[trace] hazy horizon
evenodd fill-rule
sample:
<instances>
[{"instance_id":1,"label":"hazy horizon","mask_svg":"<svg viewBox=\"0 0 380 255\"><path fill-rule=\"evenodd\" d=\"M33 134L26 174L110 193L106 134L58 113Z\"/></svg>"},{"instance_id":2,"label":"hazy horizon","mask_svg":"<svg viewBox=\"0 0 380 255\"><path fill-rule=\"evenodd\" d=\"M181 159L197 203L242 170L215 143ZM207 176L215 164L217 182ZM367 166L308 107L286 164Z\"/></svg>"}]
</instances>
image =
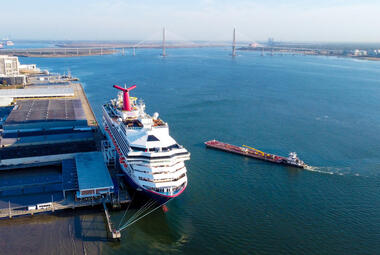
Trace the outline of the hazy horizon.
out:
<instances>
[{"instance_id":1,"label":"hazy horizon","mask_svg":"<svg viewBox=\"0 0 380 255\"><path fill-rule=\"evenodd\" d=\"M6 38L0 38L1 39L8 39L17 42L31 42L29 43L48 42L56 43L63 42L69 42L78 43L82 42L97 43L101 42L108 43L139 43L144 39L84 39L71 40L67 39L38 39L18 38L20 39ZM275 40L275 42L284 43L307 44L372 44L380 44L380 41L368 42L370 41L295 41ZM192 41L190 37L191 42L208 43L224 43L231 44L231 39L221 40L193 40ZM266 39L253 41L241 40L236 40L237 43L247 43L256 42L263 43L267 42L269 38ZM160 43L162 42L162 38L156 40L146 41L151 42ZM170 40L166 39L167 43L171 41L175 42L177 40Z\"/></svg>"},{"instance_id":2,"label":"hazy horizon","mask_svg":"<svg viewBox=\"0 0 380 255\"><path fill-rule=\"evenodd\" d=\"M380 16L378 12L380 8L380 2L373 0L364 0L359 2L352 0L322 0L318 1L308 0L295 0L291 1L277 0L269 0L264 3L256 0L238 0L231 2L224 0L203 0L183 1L165 0L158 2L151 0L138 1L120 0L101 1L97 0L84 0L80 1L68 0L64 2L35 0L33 1L18 0L2 3L2 29L0 33L0 38L7 37L14 40L38 40L61 41L65 40L76 41L97 41L160 40L162 32L162 27L167 27L167 40L210 41L231 41L232 28L236 27L238 41L265 41L271 36L277 41L294 42L345 43L380 43L380 33L376 33L380 24Z\"/></svg>"}]
</instances>

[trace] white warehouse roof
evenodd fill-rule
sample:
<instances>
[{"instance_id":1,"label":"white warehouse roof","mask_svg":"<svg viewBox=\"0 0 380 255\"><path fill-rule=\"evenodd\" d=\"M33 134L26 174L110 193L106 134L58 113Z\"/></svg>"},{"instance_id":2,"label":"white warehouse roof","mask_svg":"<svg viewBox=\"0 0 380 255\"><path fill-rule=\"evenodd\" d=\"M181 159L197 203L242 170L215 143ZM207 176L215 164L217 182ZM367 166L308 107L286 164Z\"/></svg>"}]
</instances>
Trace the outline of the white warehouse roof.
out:
<instances>
[{"instance_id":1,"label":"white warehouse roof","mask_svg":"<svg viewBox=\"0 0 380 255\"><path fill-rule=\"evenodd\" d=\"M78 181L79 189L80 191L85 190L91 190L100 189L104 188L113 189L114 187L111 177L104 161L103 156L101 152L89 152L85 153L80 153L76 154L75 158L77 170Z\"/></svg>"},{"instance_id":2,"label":"white warehouse roof","mask_svg":"<svg viewBox=\"0 0 380 255\"><path fill-rule=\"evenodd\" d=\"M39 97L55 97L74 96L74 89L71 87L52 87L47 86L47 87L42 88L38 88L16 89L1 89L0 92L0 98L18 98Z\"/></svg>"}]
</instances>

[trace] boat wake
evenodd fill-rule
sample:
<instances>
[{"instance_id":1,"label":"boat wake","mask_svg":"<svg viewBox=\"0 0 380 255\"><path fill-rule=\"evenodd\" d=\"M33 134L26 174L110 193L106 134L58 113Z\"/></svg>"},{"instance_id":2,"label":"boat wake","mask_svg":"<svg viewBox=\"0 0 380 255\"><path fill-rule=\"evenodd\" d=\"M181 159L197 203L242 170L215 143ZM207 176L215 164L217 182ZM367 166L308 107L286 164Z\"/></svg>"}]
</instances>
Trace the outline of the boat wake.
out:
<instances>
[{"instance_id":1,"label":"boat wake","mask_svg":"<svg viewBox=\"0 0 380 255\"><path fill-rule=\"evenodd\" d=\"M351 168L347 167L343 168L329 167L320 167L310 166L306 166L304 169L308 171L316 172L326 174L335 175L339 175L343 176L344 175L351 174L355 176L361 176L357 173L354 173L354 174L350 172Z\"/></svg>"}]
</instances>

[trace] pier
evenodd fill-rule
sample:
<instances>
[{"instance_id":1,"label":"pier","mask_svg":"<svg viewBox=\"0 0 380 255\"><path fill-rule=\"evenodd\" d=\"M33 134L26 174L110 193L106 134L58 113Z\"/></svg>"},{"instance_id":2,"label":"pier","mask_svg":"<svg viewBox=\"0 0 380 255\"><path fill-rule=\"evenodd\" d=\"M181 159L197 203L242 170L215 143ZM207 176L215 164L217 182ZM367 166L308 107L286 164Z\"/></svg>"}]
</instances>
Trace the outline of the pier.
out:
<instances>
[{"instance_id":1,"label":"pier","mask_svg":"<svg viewBox=\"0 0 380 255\"><path fill-rule=\"evenodd\" d=\"M46 208L38 209L34 209L28 210L27 206L16 207L12 207L4 208L0 209L0 219L4 219L23 216L31 216L35 214L48 213L52 213L57 211L87 207L92 207L100 205L104 205L107 203L112 204L112 201L108 199L100 199L77 201L75 200L73 195L69 195L65 200L52 202L46 202L50 204ZM128 193L123 193L119 201L120 204L127 204L131 202L130 198Z\"/></svg>"},{"instance_id":2,"label":"pier","mask_svg":"<svg viewBox=\"0 0 380 255\"><path fill-rule=\"evenodd\" d=\"M113 225L111 220L110 217L107 206L104 202L103 205L106 220L107 228L108 231L112 238L113 239L119 239L121 238L121 234L119 230L116 230L116 229Z\"/></svg>"},{"instance_id":3,"label":"pier","mask_svg":"<svg viewBox=\"0 0 380 255\"><path fill-rule=\"evenodd\" d=\"M117 163L128 164L117 157L118 147L110 143L102 134L84 90L80 83L73 83L76 79L69 74L64 76L40 72L28 74L31 83L22 89L6 89L0 90L0 96L4 108L0 109L1 126L0 131L0 219L10 219L18 217L30 217L37 214L51 214L65 210L72 210L88 207L104 211L106 229L108 233L108 237L113 240L120 240L122 231L162 206L152 199L148 201L129 218L127 213L132 201L127 189L123 172ZM117 227L112 223L109 208L115 210L125 210L124 216ZM134 88L124 89L120 87L125 93Z\"/></svg>"},{"instance_id":4,"label":"pier","mask_svg":"<svg viewBox=\"0 0 380 255\"><path fill-rule=\"evenodd\" d=\"M79 83L72 83L71 86L72 86L74 90L75 96L79 98L82 104L84 112L85 113L88 125L88 126L93 127L97 127L98 125L97 120L96 122L95 114L94 114L87 97L81 84Z\"/></svg>"},{"instance_id":5,"label":"pier","mask_svg":"<svg viewBox=\"0 0 380 255\"><path fill-rule=\"evenodd\" d=\"M74 210L79 208L92 207L104 210L107 229L112 239L120 239L120 231L116 230L112 224L107 206L116 209L123 209L124 205L132 203L120 171L115 164L115 151L108 147L107 154L109 160L105 163L101 145L106 143L97 122L84 90L81 84L73 82L79 80L69 75L62 75L39 71L35 73L27 73L30 83L24 89L6 89L0 90L0 96L3 106L0 110L1 123L0 144L0 219L11 219L17 217L32 216L36 214L49 214L65 210ZM55 56L72 54L69 49L54 50ZM91 54L105 54L115 52L102 49L98 51L90 49ZM28 54L37 54L39 50L28 50ZM22 50L15 50L15 54L22 53ZM86 49L77 50L78 55Z\"/></svg>"}]
</instances>

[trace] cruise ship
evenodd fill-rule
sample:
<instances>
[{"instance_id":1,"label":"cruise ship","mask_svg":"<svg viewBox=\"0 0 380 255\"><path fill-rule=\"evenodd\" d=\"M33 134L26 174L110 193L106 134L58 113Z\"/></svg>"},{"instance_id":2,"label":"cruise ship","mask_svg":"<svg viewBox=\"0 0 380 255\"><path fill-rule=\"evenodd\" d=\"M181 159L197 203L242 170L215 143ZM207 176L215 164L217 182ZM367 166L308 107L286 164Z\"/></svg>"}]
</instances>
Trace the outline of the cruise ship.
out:
<instances>
[{"instance_id":1,"label":"cruise ship","mask_svg":"<svg viewBox=\"0 0 380 255\"><path fill-rule=\"evenodd\" d=\"M129 92L136 87L135 85L129 88L123 88L117 85L113 86L120 91L117 98L111 100L102 107L104 132L108 139L113 145L117 153L117 157L121 168L124 171L127 182L132 189L143 192L146 196L160 203L164 203L171 199L180 195L186 188L188 183L186 166L183 162L190 159L190 154L184 147L180 145L169 135L169 125L159 118L159 114L155 113L151 116L145 112L145 105L142 100L138 100L134 97L130 97Z\"/></svg>"}]
</instances>

